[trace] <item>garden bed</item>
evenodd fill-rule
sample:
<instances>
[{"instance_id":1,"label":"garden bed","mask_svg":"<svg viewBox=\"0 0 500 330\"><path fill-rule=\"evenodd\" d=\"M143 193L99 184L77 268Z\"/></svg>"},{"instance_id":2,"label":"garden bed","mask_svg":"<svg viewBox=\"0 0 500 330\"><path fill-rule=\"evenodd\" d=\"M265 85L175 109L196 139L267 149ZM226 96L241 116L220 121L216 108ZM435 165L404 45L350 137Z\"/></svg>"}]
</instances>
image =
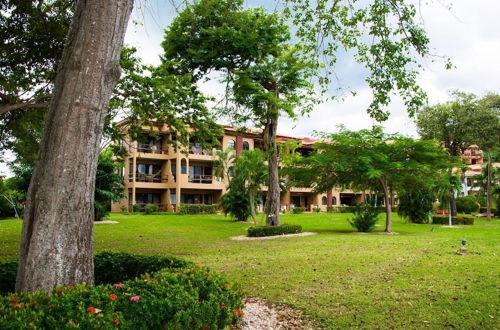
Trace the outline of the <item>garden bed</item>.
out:
<instances>
[{"instance_id":1,"label":"garden bed","mask_svg":"<svg viewBox=\"0 0 500 330\"><path fill-rule=\"evenodd\" d=\"M303 233L293 234L285 234L269 236L253 237L249 237L245 235L231 237L231 240L241 241L254 240L266 240L280 238L298 237L315 235L318 233L312 232L301 232Z\"/></svg>"},{"instance_id":2,"label":"garden bed","mask_svg":"<svg viewBox=\"0 0 500 330\"><path fill-rule=\"evenodd\" d=\"M4 295L0 296L0 329L37 328L48 329L77 327L82 328L108 328L121 327L132 329L160 328L175 329L221 329L237 323L242 315L242 296L239 290L228 283L224 277L180 259L169 257L149 257L119 253L101 253L95 256L95 282L99 285L93 286L79 285L54 288L50 293L5 293L13 290L17 262L12 262L0 264L0 281Z\"/></svg>"}]
</instances>

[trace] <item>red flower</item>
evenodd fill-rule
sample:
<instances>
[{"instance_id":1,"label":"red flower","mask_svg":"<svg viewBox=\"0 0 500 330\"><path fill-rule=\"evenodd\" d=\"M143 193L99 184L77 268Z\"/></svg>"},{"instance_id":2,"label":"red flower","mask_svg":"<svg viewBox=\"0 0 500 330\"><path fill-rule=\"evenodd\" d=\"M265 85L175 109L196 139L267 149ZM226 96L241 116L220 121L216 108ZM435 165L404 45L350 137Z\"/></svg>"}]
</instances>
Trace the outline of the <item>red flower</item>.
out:
<instances>
[{"instance_id":1,"label":"red flower","mask_svg":"<svg viewBox=\"0 0 500 330\"><path fill-rule=\"evenodd\" d=\"M20 299L19 298L14 296L15 297L12 297L8 300L11 302L16 302Z\"/></svg>"},{"instance_id":2,"label":"red flower","mask_svg":"<svg viewBox=\"0 0 500 330\"><path fill-rule=\"evenodd\" d=\"M221 309L225 309L226 307L226 305L225 304L221 304L220 307Z\"/></svg>"},{"instance_id":3,"label":"red flower","mask_svg":"<svg viewBox=\"0 0 500 330\"><path fill-rule=\"evenodd\" d=\"M210 329L210 325L204 325L203 329L206 330Z\"/></svg>"},{"instance_id":4,"label":"red flower","mask_svg":"<svg viewBox=\"0 0 500 330\"><path fill-rule=\"evenodd\" d=\"M29 305L32 306L36 306L37 304L37 302L35 301L31 301Z\"/></svg>"},{"instance_id":5,"label":"red flower","mask_svg":"<svg viewBox=\"0 0 500 330\"><path fill-rule=\"evenodd\" d=\"M65 291L62 289L57 289L56 292L57 294L61 294Z\"/></svg>"},{"instance_id":6,"label":"red flower","mask_svg":"<svg viewBox=\"0 0 500 330\"><path fill-rule=\"evenodd\" d=\"M23 308L25 307L25 303L21 303L17 304L17 303L13 305L13 308Z\"/></svg>"},{"instance_id":7,"label":"red flower","mask_svg":"<svg viewBox=\"0 0 500 330\"><path fill-rule=\"evenodd\" d=\"M117 283L119 284L113 284L113 287L123 288L125 286L121 283Z\"/></svg>"},{"instance_id":8,"label":"red flower","mask_svg":"<svg viewBox=\"0 0 500 330\"><path fill-rule=\"evenodd\" d=\"M229 284L227 283L225 283L224 286L225 289L229 288Z\"/></svg>"},{"instance_id":9,"label":"red flower","mask_svg":"<svg viewBox=\"0 0 500 330\"><path fill-rule=\"evenodd\" d=\"M244 312L241 311L237 308L235 308L233 312L235 313L233 314L240 316L240 317L244 316Z\"/></svg>"},{"instance_id":10,"label":"red flower","mask_svg":"<svg viewBox=\"0 0 500 330\"><path fill-rule=\"evenodd\" d=\"M119 325L120 324L120 320L117 318L116 317L113 321L115 325Z\"/></svg>"},{"instance_id":11,"label":"red flower","mask_svg":"<svg viewBox=\"0 0 500 330\"><path fill-rule=\"evenodd\" d=\"M111 300L115 300L119 297L115 294L110 294L110 296L109 296Z\"/></svg>"},{"instance_id":12,"label":"red flower","mask_svg":"<svg viewBox=\"0 0 500 330\"><path fill-rule=\"evenodd\" d=\"M96 314L97 312L95 308L93 307L88 307L86 310L91 313Z\"/></svg>"},{"instance_id":13,"label":"red flower","mask_svg":"<svg viewBox=\"0 0 500 330\"><path fill-rule=\"evenodd\" d=\"M50 310L54 308L56 306L52 305L48 305L47 308L48 309Z\"/></svg>"}]
</instances>

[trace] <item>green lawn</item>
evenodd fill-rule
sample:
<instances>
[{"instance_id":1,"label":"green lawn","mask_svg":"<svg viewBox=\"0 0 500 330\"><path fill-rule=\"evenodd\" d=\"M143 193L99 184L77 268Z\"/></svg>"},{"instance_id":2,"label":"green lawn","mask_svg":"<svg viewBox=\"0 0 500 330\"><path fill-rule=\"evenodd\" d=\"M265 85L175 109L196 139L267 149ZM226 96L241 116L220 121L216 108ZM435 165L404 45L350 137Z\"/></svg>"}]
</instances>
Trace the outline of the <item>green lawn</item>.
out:
<instances>
[{"instance_id":1,"label":"green lawn","mask_svg":"<svg viewBox=\"0 0 500 330\"><path fill-rule=\"evenodd\" d=\"M323 326L331 328L359 327L364 328L438 328L487 329L500 328L499 302L500 272L500 221L477 220L475 225L459 228L443 228L439 226L406 224L395 216L394 228L400 235L355 234L345 220L348 214L321 214L283 215L282 222L302 225L305 231L315 231L320 235L260 241L231 241L228 237L244 234L249 224L235 223L219 215L205 216L155 215L151 216L114 214L109 218L121 223L95 225L95 246L97 251L108 250L145 254L170 254L191 260L223 273L240 284L248 295L288 304L309 314ZM18 220L0 221L0 261L16 258L21 225ZM455 255L462 238L467 238L470 255ZM383 230L381 219L378 229Z\"/></svg>"}]
</instances>

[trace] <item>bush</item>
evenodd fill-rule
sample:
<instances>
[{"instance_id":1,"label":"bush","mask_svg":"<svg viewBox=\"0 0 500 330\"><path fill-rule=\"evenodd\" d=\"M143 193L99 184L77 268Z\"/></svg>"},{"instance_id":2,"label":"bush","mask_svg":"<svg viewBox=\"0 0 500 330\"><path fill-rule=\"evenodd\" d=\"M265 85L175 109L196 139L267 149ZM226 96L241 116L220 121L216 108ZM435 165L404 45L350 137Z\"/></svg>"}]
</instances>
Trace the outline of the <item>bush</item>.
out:
<instances>
[{"instance_id":1,"label":"bush","mask_svg":"<svg viewBox=\"0 0 500 330\"><path fill-rule=\"evenodd\" d=\"M293 208L292 209L292 213L295 214L300 214L304 212L305 210L305 208L303 207L295 207Z\"/></svg>"},{"instance_id":2,"label":"bush","mask_svg":"<svg viewBox=\"0 0 500 330\"><path fill-rule=\"evenodd\" d=\"M483 213L487 213L487 207L480 207L480 211L478 212ZM497 212L497 208L493 207L491 207L491 213L495 214Z\"/></svg>"},{"instance_id":3,"label":"bush","mask_svg":"<svg viewBox=\"0 0 500 330\"><path fill-rule=\"evenodd\" d=\"M114 279L109 283L93 287L82 285L55 288L48 294L39 292L27 294L23 293L0 296L0 328L5 329L32 328L55 329L76 327L88 329L93 328L113 328L118 326L131 329L152 329L156 328L169 329L223 329L236 322L241 315L242 295L240 291L228 284L224 277L199 266L179 269L169 268L162 269L150 275L146 274L132 280L121 282ZM136 256L139 260L143 257Z\"/></svg>"},{"instance_id":4,"label":"bush","mask_svg":"<svg viewBox=\"0 0 500 330\"><path fill-rule=\"evenodd\" d=\"M247 237L257 237L272 236L288 234L294 234L302 232L302 227L299 225L290 225L285 224L278 226L257 226L248 228L248 232Z\"/></svg>"},{"instance_id":5,"label":"bush","mask_svg":"<svg viewBox=\"0 0 500 330\"><path fill-rule=\"evenodd\" d=\"M456 198L456 204L457 212L462 213L466 213L470 214L476 212L478 212L480 208L480 205L478 201L477 202L477 197L472 195L468 195L470 196L465 196Z\"/></svg>"},{"instance_id":6,"label":"bush","mask_svg":"<svg viewBox=\"0 0 500 330\"><path fill-rule=\"evenodd\" d=\"M368 205L367 203L363 205L359 205L354 208L354 217L348 221L351 226L356 229L360 232L372 232L378 220L378 216L380 213L380 208L375 206Z\"/></svg>"},{"instance_id":7,"label":"bush","mask_svg":"<svg viewBox=\"0 0 500 330\"><path fill-rule=\"evenodd\" d=\"M141 205L137 204L134 204L132 207L133 212L140 212L141 210Z\"/></svg>"},{"instance_id":8,"label":"bush","mask_svg":"<svg viewBox=\"0 0 500 330\"><path fill-rule=\"evenodd\" d=\"M398 209L398 214L402 217L407 219L414 223L428 223L431 215L433 206L432 204L435 199L432 190L424 187L417 187L411 190L404 191L403 190L399 196L400 203Z\"/></svg>"},{"instance_id":9,"label":"bush","mask_svg":"<svg viewBox=\"0 0 500 330\"><path fill-rule=\"evenodd\" d=\"M181 204L180 206L179 213L184 214L215 214L217 210L218 206L214 204L213 205L191 204Z\"/></svg>"},{"instance_id":10,"label":"bush","mask_svg":"<svg viewBox=\"0 0 500 330\"><path fill-rule=\"evenodd\" d=\"M319 207L313 207L313 212L318 213L322 212L321 211L321 208Z\"/></svg>"},{"instance_id":11,"label":"bush","mask_svg":"<svg viewBox=\"0 0 500 330\"><path fill-rule=\"evenodd\" d=\"M452 224L455 225L473 225L474 223L474 217L465 215L458 215L452 217ZM449 220L448 215L433 214L432 220L433 224L449 224Z\"/></svg>"},{"instance_id":12,"label":"bush","mask_svg":"<svg viewBox=\"0 0 500 330\"><path fill-rule=\"evenodd\" d=\"M158 211L158 205L152 204L147 204L144 209L146 214L151 214Z\"/></svg>"},{"instance_id":13,"label":"bush","mask_svg":"<svg viewBox=\"0 0 500 330\"><path fill-rule=\"evenodd\" d=\"M333 206L327 206L326 210L328 214L329 213L334 213L336 212L336 208Z\"/></svg>"},{"instance_id":14,"label":"bush","mask_svg":"<svg viewBox=\"0 0 500 330\"><path fill-rule=\"evenodd\" d=\"M223 195L221 199L221 207L225 215L229 215L239 221L245 221L249 218L251 214L249 194L245 191L241 191L234 188Z\"/></svg>"}]
</instances>

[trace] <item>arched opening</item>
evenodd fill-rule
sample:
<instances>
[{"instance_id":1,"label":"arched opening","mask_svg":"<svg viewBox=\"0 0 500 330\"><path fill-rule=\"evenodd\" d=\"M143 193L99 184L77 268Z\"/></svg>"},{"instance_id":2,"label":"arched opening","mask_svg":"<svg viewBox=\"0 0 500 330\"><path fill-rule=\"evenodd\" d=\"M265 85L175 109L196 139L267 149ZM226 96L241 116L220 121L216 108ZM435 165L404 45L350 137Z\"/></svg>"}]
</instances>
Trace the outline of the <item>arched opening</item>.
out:
<instances>
[{"instance_id":1,"label":"arched opening","mask_svg":"<svg viewBox=\"0 0 500 330\"><path fill-rule=\"evenodd\" d=\"M248 150L250 149L249 144L247 141L244 141L242 147L243 145L243 150Z\"/></svg>"},{"instance_id":2,"label":"arched opening","mask_svg":"<svg viewBox=\"0 0 500 330\"><path fill-rule=\"evenodd\" d=\"M235 149L236 141L234 140L229 140L228 143L228 148L230 148Z\"/></svg>"},{"instance_id":3,"label":"arched opening","mask_svg":"<svg viewBox=\"0 0 500 330\"><path fill-rule=\"evenodd\" d=\"M187 163L186 159L182 159L181 162L181 174L187 174Z\"/></svg>"},{"instance_id":4,"label":"arched opening","mask_svg":"<svg viewBox=\"0 0 500 330\"><path fill-rule=\"evenodd\" d=\"M327 198L328 197L324 196L322 198L322 205L327 205Z\"/></svg>"},{"instance_id":5,"label":"arched opening","mask_svg":"<svg viewBox=\"0 0 500 330\"><path fill-rule=\"evenodd\" d=\"M337 200L336 196L333 196L332 199L332 205L337 205Z\"/></svg>"}]
</instances>

